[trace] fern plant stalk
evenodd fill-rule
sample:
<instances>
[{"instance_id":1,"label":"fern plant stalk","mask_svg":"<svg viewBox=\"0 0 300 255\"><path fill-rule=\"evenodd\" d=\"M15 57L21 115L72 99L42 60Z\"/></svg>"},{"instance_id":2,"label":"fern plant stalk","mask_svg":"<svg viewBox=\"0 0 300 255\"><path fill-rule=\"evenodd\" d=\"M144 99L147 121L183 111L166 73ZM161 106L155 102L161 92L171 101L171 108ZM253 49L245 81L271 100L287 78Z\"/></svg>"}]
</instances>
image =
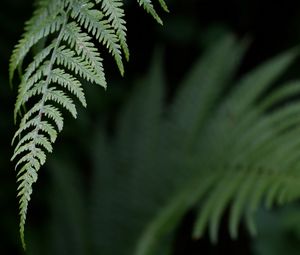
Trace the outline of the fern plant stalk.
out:
<instances>
[{"instance_id":1,"label":"fern plant stalk","mask_svg":"<svg viewBox=\"0 0 300 255\"><path fill-rule=\"evenodd\" d=\"M38 171L46 161L46 153L52 152L54 143L58 134L63 128L63 119L61 108L70 112L73 117L77 118L77 113L74 98L78 99L85 108L86 101L82 86L82 79L106 88L106 80L99 48L96 42L105 47L115 60L115 61L122 76L124 72L123 53L128 61L129 52L126 40L126 25L122 0L39 0L33 17L26 23L24 35L15 48L10 61L10 82L13 82L15 73L18 68L20 75L20 83L14 113L15 122L20 118L19 128L14 135L13 144L16 144L12 159L17 161L16 166L19 186L18 191L20 214L20 233L22 244L25 250L24 230L29 201L31 197L33 183L37 181ZM138 3L160 23L162 23L160 18L156 12L151 1L147 0L138 0ZM23 63L28 63L32 50L38 43L44 46L37 52L33 52L33 60L23 70ZM166 5L163 0L159 0L160 5L167 11Z\"/></svg>"}]
</instances>

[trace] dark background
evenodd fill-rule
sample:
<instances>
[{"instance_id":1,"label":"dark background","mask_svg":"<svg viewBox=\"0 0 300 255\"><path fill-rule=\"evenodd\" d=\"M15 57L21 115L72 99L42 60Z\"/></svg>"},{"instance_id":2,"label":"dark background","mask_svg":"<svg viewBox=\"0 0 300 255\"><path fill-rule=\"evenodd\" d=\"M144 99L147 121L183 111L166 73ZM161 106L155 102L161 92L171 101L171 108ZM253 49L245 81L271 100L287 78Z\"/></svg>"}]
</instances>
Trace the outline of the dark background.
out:
<instances>
[{"instance_id":1,"label":"dark background","mask_svg":"<svg viewBox=\"0 0 300 255\"><path fill-rule=\"evenodd\" d=\"M106 92L96 86L90 86L87 90L88 109L81 109L78 121L67 117L65 127L56 144L54 152L49 158L50 162L58 158L72 158L80 171L84 171L84 175L88 183L91 162L89 161L88 152L84 147L92 137L93 132L97 127L96 122L109 119L109 123L113 123L115 114L129 96L133 81L144 74L148 69L155 47L161 47L164 51L164 59L168 89L168 99L172 97L177 86L186 72L201 53L205 47L227 32L232 32L240 38L249 37L252 41L240 71L245 72L268 58L286 49L300 44L300 2L292 0L280 1L243 0L229 1L205 0L170 0L168 4L171 11L168 15L160 11L165 24L161 27L148 15L139 8L135 1L126 1L126 16L128 23L128 41L131 52L130 62L125 65L125 77L121 78L110 56L105 57L106 74L109 86ZM2 0L0 10L0 134L0 202L0 254L20 254L21 250L18 232L18 203L16 197L16 189L14 165L9 162L13 150L10 144L15 128L13 121L13 106L16 96L16 89L10 89L8 81L8 65L11 52L23 30L23 24L32 15L32 1L16 0ZM239 240L233 241L227 236L226 227L223 227L219 244L213 247L206 237L200 241L194 241L189 238L192 227L194 215L191 211L182 222L177 231L174 247L174 255L191 254L254 254L252 248L254 242L242 228ZM46 164L39 173L39 181L34 187L35 192L29 209L27 231L36 231L43 236L43 226L49 224L49 218L51 214L48 192L54 184L49 179L50 164Z\"/></svg>"}]
</instances>

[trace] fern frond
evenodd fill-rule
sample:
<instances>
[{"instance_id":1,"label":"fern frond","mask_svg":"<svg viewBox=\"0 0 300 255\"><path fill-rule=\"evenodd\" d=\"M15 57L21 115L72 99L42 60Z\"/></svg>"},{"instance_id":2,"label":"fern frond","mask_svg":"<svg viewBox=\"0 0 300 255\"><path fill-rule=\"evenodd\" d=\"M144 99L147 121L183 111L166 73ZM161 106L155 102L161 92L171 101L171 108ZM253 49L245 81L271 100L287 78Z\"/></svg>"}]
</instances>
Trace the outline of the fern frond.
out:
<instances>
[{"instance_id":1,"label":"fern frond","mask_svg":"<svg viewBox=\"0 0 300 255\"><path fill-rule=\"evenodd\" d=\"M37 22L34 18L30 23L32 28L32 29L25 33L24 37L20 41L13 52L10 62L10 81L12 84L12 78L13 80L14 73L17 68L22 62L32 47L34 45L43 38L60 30L63 23L63 18L56 13L47 15L47 11L44 15L45 17L39 21L33 25L33 22Z\"/></svg>"},{"instance_id":2,"label":"fern frond","mask_svg":"<svg viewBox=\"0 0 300 255\"><path fill-rule=\"evenodd\" d=\"M292 51L282 55L267 63L245 77L236 88L221 107L227 111L235 120L234 124L230 123L229 117L225 122L226 115L220 112L220 116L216 118L214 125L220 125L222 122L223 128L217 129L219 133L219 139L224 146L229 144L233 145L229 147L227 153L218 148L217 155L223 154L220 160L220 165L215 167L220 168L228 158L232 158L232 162L228 162L228 175L236 185L231 191L231 195L226 191L220 196L220 200L226 207L236 195L233 203L230 218L230 233L234 238L237 233L237 226L242 213L241 211L249 193L253 188L249 189L257 180L263 178L263 172L273 168L264 164L260 164L256 156L260 154L263 158L267 155L274 159L275 148L279 146L278 139L282 139L282 132L287 129L292 128L299 122L298 118L293 117L297 111L298 105L294 110L291 104L285 110L284 108L264 116L267 110L266 106L272 104L276 104L276 97L271 95L264 101L256 107L254 105L255 100L283 73L293 60L296 54ZM202 211L196 224L194 235L198 237L202 235L206 226L209 226L212 240L216 241L220 218L225 208L220 208L217 214L211 212L216 210L217 204L213 202L213 197L207 200L203 206L204 210L208 210L208 214L217 215L207 217ZM242 179L236 180L234 176L238 176L241 173ZM267 144L267 142L273 142L273 147ZM214 187L212 193L218 193ZM220 181L220 189L224 189ZM282 169L278 164L275 168ZM210 209L207 205L213 203ZM264 152L262 148L266 149Z\"/></svg>"},{"instance_id":3,"label":"fern frond","mask_svg":"<svg viewBox=\"0 0 300 255\"><path fill-rule=\"evenodd\" d=\"M168 6L167 5L165 1L163 0L158 0L161 6L165 12L169 12Z\"/></svg>"},{"instance_id":4,"label":"fern frond","mask_svg":"<svg viewBox=\"0 0 300 255\"><path fill-rule=\"evenodd\" d=\"M69 49L64 46L62 46L57 49L56 54L56 64L59 66L67 67L69 69L77 75L78 75L90 82L93 82L102 86L105 87L105 82L102 78L104 77L99 77L89 63L84 59L81 58L83 57L76 56L76 53L72 50Z\"/></svg>"},{"instance_id":5,"label":"fern frond","mask_svg":"<svg viewBox=\"0 0 300 255\"><path fill-rule=\"evenodd\" d=\"M297 55L297 51L290 51L273 59L242 78L223 101L219 97L228 79L224 76L220 78L220 72L229 73L229 69L225 71L228 66L228 62L234 63L234 52L236 48L228 38L221 42L205 56L189 75L184 87L180 89L169 116L173 129L168 125L167 134L171 136L169 142L177 154L181 155L181 160L186 157L187 162L176 168L177 172L182 168L189 172L190 176L186 178L186 182L175 191L174 195L146 227L145 231L137 245L136 255L155 254L153 247L157 247L161 238L171 233L177 223L189 208L194 208L199 204L199 212L194 229L194 238L200 238L208 230L212 241L217 241L221 219L226 209L230 206L229 223L229 232L233 238L237 237L239 224L242 218L246 219L250 232L255 234L256 230L253 221L253 215L263 201L269 208L273 203L284 204L300 197L299 181L299 148L300 144L299 131L300 119L299 115L300 107L299 100L290 102L283 106L277 107L290 97L300 93L299 81L290 82L264 95L272 84L289 66ZM171 164L162 168L173 168L181 163L175 160L175 165ZM233 62L227 60L227 54L233 57ZM172 173L173 178L183 178Z\"/></svg>"},{"instance_id":6,"label":"fern frond","mask_svg":"<svg viewBox=\"0 0 300 255\"><path fill-rule=\"evenodd\" d=\"M59 104L69 111L73 116L75 118L77 117L77 113L75 105L72 99L67 96L63 91L50 88L45 94L45 102L49 101L53 101Z\"/></svg>"},{"instance_id":7,"label":"fern frond","mask_svg":"<svg viewBox=\"0 0 300 255\"><path fill-rule=\"evenodd\" d=\"M71 75L64 72L64 70L57 68L53 70L51 74L51 82L58 84L65 88L67 88L68 91L77 97L84 107L86 107L86 101L85 97L81 84L78 79L77 79Z\"/></svg>"},{"instance_id":8,"label":"fern frond","mask_svg":"<svg viewBox=\"0 0 300 255\"><path fill-rule=\"evenodd\" d=\"M63 127L63 120L62 115L58 109L54 106L45 104L43 111L43 114L47 117L54 121L58 129L58 131L61 131ZM25 118L27 114L24 117L25 120ZM27 112L30 113L30 112L31 111Z\"/></svg>"},{"instance_id":9,"label":"fern frond","mask_svg":"<svg viewBox=\"0 0 300 255\"><path fill-rule=\"evenodd\" d=\"M101 82L100 85L104 87L106 87L106 85L103 66L102 63L102 57L101 59L100 54L97 49L96 46L91 40L92 39L88 34L81 32L81 28L74 22L70 22L66 27L66 32L64 36L64 40L68 41L71 47L75 47L75 52L76 50L77 55L82 56L84 60L88 62L89 64L93 69L96 75Z\"/></svg>"},{"instance_id":10,"label":"fern frond","mask_svg":"<svg viewBox=\"0 0 300 255\"><path fill-rule=\"evenodd\" d=\"M102 9L105 14L108 18L116 32L117 38L118 36L119 41L124 53L127 60L129 60L129 51L126 38L126 22L124 19L125 14L124 13L123 4L123 0L96 0L97 3L102 2Z\"/></svg>"},{"instance_id":11,"label":"fern frond","mask_svg":"<svg viewBox=\"0 0 300 255\"><path fill-rule=\"evenodd\" d=\"M34 61L30 63L28 67L27 67L23 76L24 81L28 82L28 79L32 76L34 72L36 72L39 67L46 59L54 48L56 44L56 43L55 39L50 45L45 48L36 55L33 58Z\"/></svg>"},{"instance_id":12,"label":"fern frond","mask_svg":"<svg viewBox=\"0 0 300 255\"><path fill-rule=\"evenodd\" d=\"M138 4L143 7L146 11L148 13L153 16L153 17L158 23L162 25L163 23L163 22L154 8L154 7L151 0L137 0Z\"/></svg>"},{"instance_id":13,"label":"fern frond","mask_svg":"<svg viewBox=\"0 0 300 255\"><path fill-rule=\"evenodd\" d=\"M20 212L19 210L20 220L20 227L21 239L24 250L26 247L24 236L24 231L25 225L28 206L32 192L32 184L37 181L37 169L33 167L34 164L31 155L27 161L31 163L27 163L20 169L20 173L22 173L26 172L26 177L25 179L25 175L21 176L22 179L18 179L19 184L18 189L19 192L17 196L19 197L19 204ZM37 163L35 163L35 165L40 165Z\"/></svg>"},{"instance_id":14,"label":"fern frond","mask_svg":"<svg viewBox=\"0 0 300 255\"><path fill-rule=\"evenodd\" d=\"M77 98L85 108L86 101L82 86L82 79L106 88L106 81L101 56L96 42L105 47L114 59L122 75L124 71L123 60L123 52L128 60L129 52L126 40L126 24L124 17L123 2L119 0L98 0L94 3L90 0L39 0L32 18L26 24L24 34L12 53L9 73L11 84L14 79L14 75L17 69L20 70L20 83L14 111L15 123L20 116L20 123L11 143L16 144L12 160L17 160L16 167L18 171L18 196L20 200L20 233L23 246L25 249L24 226L33 183L37 180L37 172L45 162L47 152L52 152L53 146L58 134L62 130L64 121L60 108L67 110L76 119L77 112L73 98ZM35 54L28 64L30 50ZM23 62L28 65L23 69Z\"/></svg>"},{"instance_id":15,"label":"fern frond","mask_svg":"<svg viewBox=\"0 0 300 255\"><path fill-rule=\"evenodd\" d=\"M86 3L84 4L75 2L72 6L71 17L77 20L77 22L90 32L100 43L106 46L114 58L119 69L122 75L124 74L124 68L122 60L121 45L120 47L119 41L111 24L105 18L104 14L100 11L93 9L94 5L93 3Z\"/></svg>"}]
</instances>

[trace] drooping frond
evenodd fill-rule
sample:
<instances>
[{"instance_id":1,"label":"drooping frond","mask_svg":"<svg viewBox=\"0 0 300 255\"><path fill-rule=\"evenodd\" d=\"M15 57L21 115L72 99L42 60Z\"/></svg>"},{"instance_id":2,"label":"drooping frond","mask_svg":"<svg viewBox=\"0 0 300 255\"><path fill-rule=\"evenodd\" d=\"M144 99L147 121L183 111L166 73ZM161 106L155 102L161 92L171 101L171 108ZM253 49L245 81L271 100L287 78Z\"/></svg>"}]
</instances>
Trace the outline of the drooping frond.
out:
<instances>
[{"instance_id":1,"label":"drooping frond","mask_svg":"<svg viewBox=\"0 0 300 255\"><path fill-rule=\"evenodd\" d=\"M152 0L137 0L138 4L144 8L148 13L152 15L159 24L163 24L163 22L158 14L155 9L153 5ZM159 2L159 3L164 10L168 12L168 9L166 3L165 4L164 0L158 0Z\"/></svg>"},{"instance_id":2,"label":"drooping frond","mask_svg":"<svg viewBox=\"0 0 300 255\"><path fill-rule=\"evenodd\" d=\"M60 10L56 10L50 13L50 9L49 11L48 8L39 8L36 12L32 18L27 23L25 28L25 32L22 39L19 42L15 48L11 57L9 71L10 69L10 81L11 83L15 72L18 67L22 65L22 62L30 50L37 42L43 38L60 30L63 23L63 19L61 15L58 15Z\"/></svg>"},{"instance_id":3,"label":"drooping frond","mask_svg":"<svg viewBox=\"0 0 300 255\"><path fill-rule=\"evenodd\" d=\"M118 38L116 35L114 30L108 19L105 19L104 15L101 11L94 9L95 5L89 2L83 3L75 1L72 5L72 8L70 14L72 18L77 19L78 23L82 26L98 40L102 44L106 46L114 58L122 75L124 73L124 69L122 61L122 57L121 48Z\"/></svg>"},{"instance_id":4,"label":"drooping frond","mask_svg":"<svg viewBox=\"0 0 300 255\"><path fill-rule=\"evenodd\" d=\"M124 19L123 0L96 0L97 3L102 2L102 9L108 18L116 32L116 34L120 42L122 48L124 52L126 59L129 60L129 51L126 39L126 23Z\"/></svg>"},{"instance_id":5,"label":"drooping frond","mask_svg":"<svg viewBox=\"0 0 300 255\"><path fill-rule=\"evenodd\" d=\"M129 52L126 40L126 23L124 19L123 4L121 0L41 0L37 2L36 10L31 19L26 23L24 35L15 48L10 61L10 81L13 82L15 72L19 69L20 81L14 114L15 122L20 118L20 124L12 142L16 144L12 160L17 160L16 168L18 169L18 196L20 200L20 231L22 243L25 249L24 228L28 206L32 191L32 185L37 179L37 173L46 160L46 152L51 152L58 133L63 128L63 120L61 109L67 110L74 118L78 117L74 99L78 99L85 108L86 101L82 86L82 79L106 88L106 82L102 60L98 47L103 45L115 60L122 76L124 72L123 59L123 52L128 60ZM30 62L29 54L31 51L35 54Z\"/></svg>"}]
</instances>

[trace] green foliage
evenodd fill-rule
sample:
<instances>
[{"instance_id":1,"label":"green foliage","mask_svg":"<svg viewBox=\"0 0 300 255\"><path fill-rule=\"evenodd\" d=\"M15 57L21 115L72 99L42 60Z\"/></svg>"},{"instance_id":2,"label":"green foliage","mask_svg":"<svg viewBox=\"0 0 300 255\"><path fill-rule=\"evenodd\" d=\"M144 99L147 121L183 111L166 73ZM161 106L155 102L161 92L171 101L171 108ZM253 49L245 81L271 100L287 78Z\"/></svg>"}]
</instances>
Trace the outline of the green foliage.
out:
<instances>
[{"instance_id":1,"label":"green foliage","mask_svg":"<svg viewBox=\"0 0 300 255\"><path fill-rule=\"evenodd\" d=\"M226 209L230 206L229 221L229 232L233 238L237 237L238 226L241 219L245 219L250 232L254 234L253 215L264 199L268 207L274 203L283 204L299 198L298 151L299 141L299 118L298 114L300 105L298 101L286 102L290 97L297 95L300 91L299 81L288 82L272 92L267 92L271 85L286 69L294 59L297 54L294 50L281 55L270 61L246 75L230 90L225 98L221 100L221 95L225 92L226 76L220 76L229 71L224 71L232 62L225 54L234 56L236 47L230 48L228 39L215 47L212 51L194 70L210 70L202 72L197 71L189 77L188 82L179 93L173 105L174 117L170 116L171 125L176 129L173 140L180 142L170 145L186 158L186 165L182 166L190 175L185 184L178 188L173 197L155 217L147 227L142 236L137 249L137 254L152 254L150 251L163 236L171 232L186 211L199 205L199 214L196 221L194 231L194 238L200 238L208 227L212 241L216 241L218 233L221 217ZM211 68L210 63L214 63L215 69ZM218 64L224 68L217 68ZM169 129L166 133L172 134ZM282 108L277 106L283 104ZM170 166L172 170L178 171Z\"/></svg>"},{"instance_id":2,"label":"green foliage","mask_svg":"<svg viewBox=\"0 0 300 255\"><path fill-rule=\"evenodd\" d=\"M13 139L13 144L17 140L12 160L17 160L16 167L18 171L18 196L20 200L20 231L23 247L25 247L24 236L24 228L28 206L32 191L32 184L36 181L38 176L37 172L46 160L46 152L51 152L58 133L63 129L63 119L60 107L66 109L75 119L77 115L74 99L77 98L83 106L87 106L82 86L82 79L106 88L106 83L102 60L98 47L101 45L105 47L113 57L122 75L124 71L122 55L129 59L129 52L126 40L126 24L124 19L123 0L98 0L94 1L88 0L39 0L37 4L36 10L31 19L26 23L24 35L13 52L10 63L10 81L13 82L15 71L19 69L20 81L14 115L16 121L21 117L19 128ZM158 21L162 23L150 0L137 2ZM23 71L23 63L27 65L31 49L35 55ZM162 7L166 9L164 1L159 1Z\"/></svg>"},{"instance_id":3,"label":"green foliage","mask_svg":"<svg viewBox=\"0 0 300 255\"><path fill-rule=\"evenodd\" d=\"M185 213L192 209L199 211L194 227L194 237L199 239L207 228L213 242L217 240L221 217L229 207L229 232L234 239L237 235L239 222L244 219L251 233L255 234L254 214L264 202L268 208L275 203L281 205L299 198L299 128L299 117L300 103L295 98L300 92L300 82L295 80L282 84L278 82L279 78L291 64L299 52L292 50L273 58L242 77L238 82L234 80L247 44L237 42L234 37L228 36L208 50L183 81L171 105L164 105L165 87L161 61L156 58L145 82L139 82L127 104L123 106L117 122L114 136L108 135L102 123L91 147L94 165L88 192L88 200L83 199L74 203L73 188L67 189L70 184L60 186L64 191L56 190L59 198L63 192L68 195L65 201L72 201L76 209L62 215L63 201L61 206L53 206L61 210L55 213L56 231L54 236L57 241L51 254L60 252L61 247L74 247L65 243L58 246L58 241L76 243L80 246L76 250L89 250L92 254L121 255L171 254L173 236L175 230ZM59 171L63 161L68 162L65 158L52 166L54 176L63 182L67 179L71 181L80 179L63 175L70 175L75 167L73 161L66 171ZM67 226L76 226L76 230L63 234ZM79 253L70 248L67 252ZM78 238L85 233L87 238ZM79 239L85 243L74 242Z\"/></svg>"}]
</instances>

